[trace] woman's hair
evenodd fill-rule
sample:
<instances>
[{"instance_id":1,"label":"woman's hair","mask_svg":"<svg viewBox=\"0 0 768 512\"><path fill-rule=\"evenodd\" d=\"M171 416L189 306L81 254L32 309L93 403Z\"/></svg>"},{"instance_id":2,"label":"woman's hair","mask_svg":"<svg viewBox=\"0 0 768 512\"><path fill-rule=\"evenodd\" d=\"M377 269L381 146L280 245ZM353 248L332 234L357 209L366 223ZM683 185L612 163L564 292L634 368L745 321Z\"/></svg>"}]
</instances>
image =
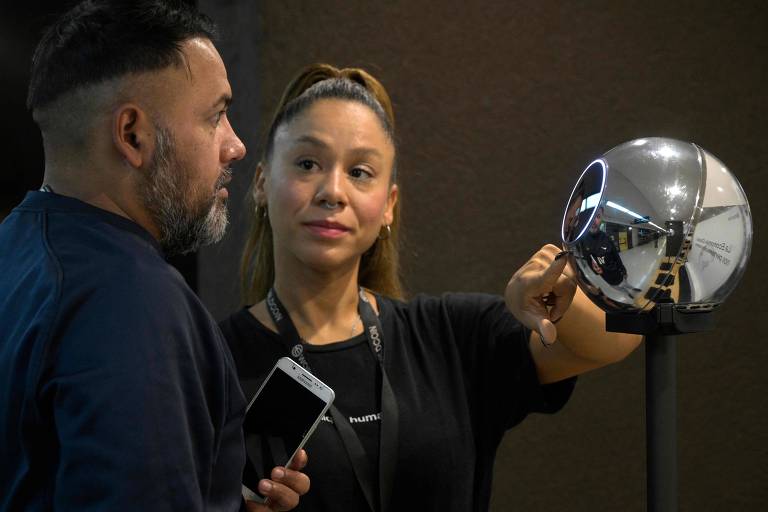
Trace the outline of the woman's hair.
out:
<instances>
[{"instance_id":1,"label":"woman's hair","mask_svg":"<svg viewBox=\"0 0 768 512\"><path fill-rule=\"evenodd\" d=\"M375 113L390 141L395 146L394 128L395 124L394 114L390 99L383 85L375 78L364 70L357 68L340 69L327 64L313 64L302 70L287 86L274 114L262 147L261 164L266 165L272 156L275 134L280 127L288 123L319 99L338 99L357 102L367 106ZM263 300L274 281L275 273L273 246L273 236L266 205L252 204L250 210L253 214L241 262L241 273L243 298L246 304L253 304ZM398 245L399 219L399 200L395 205L392 223L362 256L359 272L359 285L386 296L401 298L403 293L399 275ZM391 176L392 184L396 179L396 155ZM256 187L257 176L251 187Z\"/></svg>"}]
</instances>

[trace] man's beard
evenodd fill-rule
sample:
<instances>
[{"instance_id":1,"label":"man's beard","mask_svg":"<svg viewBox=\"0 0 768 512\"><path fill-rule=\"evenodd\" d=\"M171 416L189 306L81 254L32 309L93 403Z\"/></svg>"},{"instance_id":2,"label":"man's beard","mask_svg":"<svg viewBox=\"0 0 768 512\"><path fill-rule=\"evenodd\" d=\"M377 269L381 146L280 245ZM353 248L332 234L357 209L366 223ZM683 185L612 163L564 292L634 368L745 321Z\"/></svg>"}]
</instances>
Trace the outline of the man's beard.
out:
<instances>
[{"instance_id":1,"label":"man's beard","mask_svg":"<svg viewBox=\"0 0 768 512\"><path fill-rule=\"evenodd\" d=\"M191 184L190 170L180 164L176 151L175 142L169 130L158 126L157 130L156 145L148 176L141 186L139 192L144 205L150 213L159 231L159 242L166 256L182 254L197 250L202 246L217 242L223 237L228 223L228 215L225 201L217 198L217 193L231 175L231 169L224 169L212 190L200 190Z\"/></svg>"}]
</instances>

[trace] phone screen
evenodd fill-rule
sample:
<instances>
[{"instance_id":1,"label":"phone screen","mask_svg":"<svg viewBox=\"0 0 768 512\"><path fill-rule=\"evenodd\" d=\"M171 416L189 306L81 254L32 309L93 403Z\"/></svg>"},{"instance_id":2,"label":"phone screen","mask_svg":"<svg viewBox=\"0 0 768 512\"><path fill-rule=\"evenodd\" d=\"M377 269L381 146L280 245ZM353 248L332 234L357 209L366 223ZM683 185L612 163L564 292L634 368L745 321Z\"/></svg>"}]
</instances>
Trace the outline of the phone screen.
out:
<instances>
[{"instance_id":1,"label":"phone screen","mask_svg":"<svg viewBox=\"0 0 768 512\"><path fill-rule=\"evenodd\" d=\"M326 402L293 378L277 366L249 408L244 423L244 430L247 455L247 461L243 476L243 484L255 492L260 478L269 478L271 471L275 466L287 464L304 437L326 406Z\"/></svg>"}]
</instances>

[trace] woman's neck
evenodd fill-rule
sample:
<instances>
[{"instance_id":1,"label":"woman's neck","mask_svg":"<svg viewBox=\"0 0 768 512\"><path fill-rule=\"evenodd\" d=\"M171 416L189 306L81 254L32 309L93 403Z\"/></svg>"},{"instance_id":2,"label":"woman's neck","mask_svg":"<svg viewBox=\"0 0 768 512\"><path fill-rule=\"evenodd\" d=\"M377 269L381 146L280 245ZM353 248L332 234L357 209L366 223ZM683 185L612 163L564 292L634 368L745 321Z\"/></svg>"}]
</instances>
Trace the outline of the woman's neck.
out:
<instances>
[{"instance_id":1,"label":"woman's neck","mask_svg":"<svg viewBox=\"0 0 768 512\"><path fill-rule=\"evenodd\" d=\"M301 336L309 344L326 344L348 339L360 333L362 328L358 313L358 269L356 265L346 271L331 273L318 272L306 267L300 270L282 271L276 268L275 291Z\"/></svg>"}]
</instances>

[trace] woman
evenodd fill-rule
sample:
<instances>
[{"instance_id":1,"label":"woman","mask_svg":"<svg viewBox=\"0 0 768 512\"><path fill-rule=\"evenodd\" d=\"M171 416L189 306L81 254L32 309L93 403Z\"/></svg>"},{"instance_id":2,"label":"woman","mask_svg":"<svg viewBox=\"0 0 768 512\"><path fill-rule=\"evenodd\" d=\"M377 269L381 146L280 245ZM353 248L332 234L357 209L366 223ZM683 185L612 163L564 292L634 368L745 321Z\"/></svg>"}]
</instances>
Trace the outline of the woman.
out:
<instances>
[{"instance_id":1,"label":"woman","mask_svg":"<svg viewBox=\"0 0 768 512\"><path fill-rule=\"evenodd\" d=\"M301 510L487 510L495 452L504 432L532 412L554 412L567 401L577 374L623 358L639 344L640 337L604 332L604 314L574 287L557 248L549 244L536 253L509 281L504 298L480 294L447 294L441 297L418 296L403 303L397 265L398 193L393 111L383 85L365 71L318 64L305 69L288 85L275 114L254 179L255 216L243 258L244 289L248 306L224 321L221 326L232 348L245 394L252 397L259 381L279 357L290 354L336 391L335 413L321 423L309 442L311 491L301 499Z\"/></svg>"}]
</instances>

